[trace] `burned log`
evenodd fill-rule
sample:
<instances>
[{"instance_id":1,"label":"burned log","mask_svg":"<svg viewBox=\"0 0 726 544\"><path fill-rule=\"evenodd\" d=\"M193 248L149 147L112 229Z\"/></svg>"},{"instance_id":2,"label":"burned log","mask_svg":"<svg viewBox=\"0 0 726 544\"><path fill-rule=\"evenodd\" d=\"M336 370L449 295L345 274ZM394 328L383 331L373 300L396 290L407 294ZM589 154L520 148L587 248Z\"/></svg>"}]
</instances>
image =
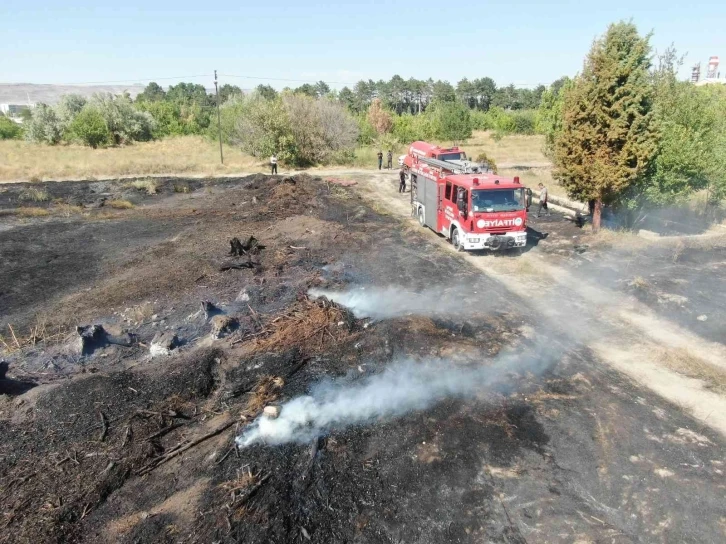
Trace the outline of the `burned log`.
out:
<instances>
[{"instance_id":1,"label":"burned log","mask_svg":"<svg viewBox=\"0 0 726 544\"><path fill-rule=\"evenodd\" d=\"M251 269L258 265L249 259L248 261L244 262L227 261L223 263L220 267L219 271L224 271L240 269Z\"/></svg>"}]
</instances>

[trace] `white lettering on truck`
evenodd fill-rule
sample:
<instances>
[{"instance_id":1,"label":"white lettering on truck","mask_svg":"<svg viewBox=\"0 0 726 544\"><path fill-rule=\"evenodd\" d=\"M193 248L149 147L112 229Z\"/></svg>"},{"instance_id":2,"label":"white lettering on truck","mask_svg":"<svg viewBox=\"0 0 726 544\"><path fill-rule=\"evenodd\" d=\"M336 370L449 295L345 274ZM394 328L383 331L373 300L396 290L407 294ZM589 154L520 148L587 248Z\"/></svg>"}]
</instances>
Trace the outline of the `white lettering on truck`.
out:
<instances>
[{"instance_id":1,"label":"white lettering on truck","mask_svg":"<svg viewBox=\"0 0 726 544\"><path fill-rule=\"evenodd\" d=\"M489 220L479 219L477 222L477 227L481 228L494 227L521 226L523 222L521 218L516 218L514 219L497 219Z\"/></svg>"}]
</instances>

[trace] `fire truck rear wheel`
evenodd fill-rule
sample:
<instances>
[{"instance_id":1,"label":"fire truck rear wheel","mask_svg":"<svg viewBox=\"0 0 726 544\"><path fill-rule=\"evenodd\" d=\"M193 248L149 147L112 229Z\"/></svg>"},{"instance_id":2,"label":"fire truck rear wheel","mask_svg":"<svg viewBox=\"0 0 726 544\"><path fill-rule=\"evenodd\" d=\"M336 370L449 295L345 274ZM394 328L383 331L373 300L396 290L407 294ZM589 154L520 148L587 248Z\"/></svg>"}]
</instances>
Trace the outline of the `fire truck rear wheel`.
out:
<instances>
[{"instance_id":1,"label":"fire truck rear wheel","mask_svg":"<svg viewBox=\"0 0 726 544\"><path fill-rule=\"evenodd\" d=\"M463 246L461 245L460 240L458 229L454 228L452 231L451 238L451 242L457 251L461 251L463 250Z\"/></svg>"},{"instance_id":2,"label":"fire truck rear wheel","mask_svg":"<svg viewBox=\"0 0 726 544\"><path fill-rule=\"evenodd\" d=\"M424 212L423 208L419 208L418 211L418 220L419 224L423 227L425 226L425 219Z\"/></svg>"}]
</instances>

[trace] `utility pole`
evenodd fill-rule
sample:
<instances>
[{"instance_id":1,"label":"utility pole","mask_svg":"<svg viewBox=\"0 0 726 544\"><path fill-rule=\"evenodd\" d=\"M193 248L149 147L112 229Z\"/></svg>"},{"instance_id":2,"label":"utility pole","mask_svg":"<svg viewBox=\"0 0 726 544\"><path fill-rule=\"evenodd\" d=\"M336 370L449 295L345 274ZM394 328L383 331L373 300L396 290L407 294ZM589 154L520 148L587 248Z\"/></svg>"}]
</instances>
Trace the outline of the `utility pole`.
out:
<instances>
[{"instance_id":1,"label":"utility pole","mask_svg":"<svg viewBox=\"0 0 726 544\"><path fill-rule=\"evenodd\" d=\"M221 126L221 122L220 105L218 85L217 76L217 70L214 70L214 80L216 97L218 118L218 132L219 138L220 156L221 164L224 164L223 153L222 141Z\"/></svg>"}]
</instances>

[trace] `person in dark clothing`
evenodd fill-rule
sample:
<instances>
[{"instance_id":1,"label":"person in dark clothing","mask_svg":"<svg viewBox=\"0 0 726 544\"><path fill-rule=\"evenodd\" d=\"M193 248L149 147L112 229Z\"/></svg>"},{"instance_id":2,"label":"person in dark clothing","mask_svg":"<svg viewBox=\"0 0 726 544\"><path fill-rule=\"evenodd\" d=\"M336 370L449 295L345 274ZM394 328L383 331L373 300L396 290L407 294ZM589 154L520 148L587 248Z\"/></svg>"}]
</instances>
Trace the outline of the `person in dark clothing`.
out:
<instances>
[{"instance_id":1,"label":"person in dark clothing","mask_svg":"<svg viewBox=\"0 0 726 544\"><path fill-rule=\"evenodd\" d=\"M533 193L531 188L526 188L525 191L525 196L526 202L525 204L526 210L528 213L530 206L531 208Z\"/></svg>"},{"instance_id":2,"label":"person in dark clothing","mask_svg":"<svg viewBox=\"0 0 726 544\"><path fill-rule=\"evenodd\" d=\"M399 173L400 182L399 185L399 193L404 193L406 189L406 173L405 171L402 167Z\"/></svg>"},{"instance_id":3,"label":"person in dark clothing","mask_svg":"<svg viewBox=\"0 0 726 544\"><path fill-rule=\"evenodd\" d=\"M392 152L390 149L387 154L387 167L388 169L392 169Z\"/></svg>"},{"instance_id":4,"label":"person in dark clothing","mask_svg":"<svg viewBox=\"0 0 726 544\"><path fill-rule=\"evenodd\" d=\"M596 201L595 199L590 199L588 203L590 217L592 217L594 216Z\"/></svg>"},{"instance_id":5,"label":"person in dark clothing","mask_svg":"<svg viewBox=\"0 0 726 544\"><path fill-rule=\"evenodd\" d=\"M379 150L378 154L377 152L378 166L379 170L383 169L382 168L383 155L382 151Z\"/></svg>"}]
</instances>

